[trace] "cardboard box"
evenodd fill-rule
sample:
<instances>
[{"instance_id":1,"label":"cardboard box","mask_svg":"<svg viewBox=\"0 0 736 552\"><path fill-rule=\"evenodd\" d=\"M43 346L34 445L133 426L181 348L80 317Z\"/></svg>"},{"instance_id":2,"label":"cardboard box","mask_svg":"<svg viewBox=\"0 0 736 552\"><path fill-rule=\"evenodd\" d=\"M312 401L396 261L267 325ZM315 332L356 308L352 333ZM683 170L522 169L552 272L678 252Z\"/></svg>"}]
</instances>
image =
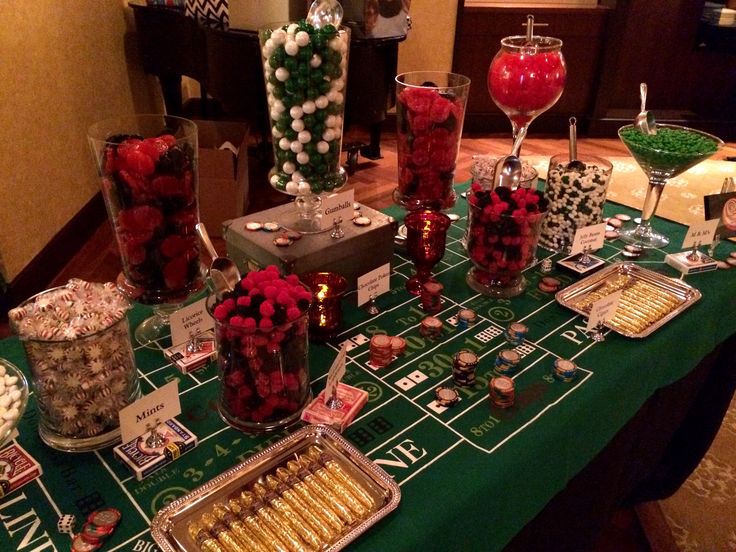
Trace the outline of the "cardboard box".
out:
<instances>
[{"instance_id":1,"label":"cardboard box","mask_svg":"<svg viewBox=\"0 0 736 552\"><path fill-rule=\"evenodd\" d=\"M273 240L283 232L250 231L245 228L248 222L282 221L285 213L295 209L293 202L233 220L227 223L224 235L228 255L238 266L243 273L273 264L279 267L283 274L301 274L313 271L337 272L348 280L348 290L356 289L358 277L391 261L393 254L393 240L398 226L396 221L391 217L362 205L361 214L371 219L370 226L358 226L349 221L342 224L344 238L332 239L330 230L321 233L305 235L287 247L278 247Z\"/></svg>"},{"instance_id":2,"label":"cardboard box","mask_svg":"<svg viewBox=\"0 0 736 552\"><path fill-rule=\"evenodd\" d=\"M199 166L199 203L200 219L205 225L210 235L217 237L222 236L222 226L223 222L243 215L247 209L248 203L248 125L244 123L202 120L195 120L199 130L198 140L199 144L198 160ZM233 146L229 149L221 147L228 142Z\"/></svg>"}]
</instances>

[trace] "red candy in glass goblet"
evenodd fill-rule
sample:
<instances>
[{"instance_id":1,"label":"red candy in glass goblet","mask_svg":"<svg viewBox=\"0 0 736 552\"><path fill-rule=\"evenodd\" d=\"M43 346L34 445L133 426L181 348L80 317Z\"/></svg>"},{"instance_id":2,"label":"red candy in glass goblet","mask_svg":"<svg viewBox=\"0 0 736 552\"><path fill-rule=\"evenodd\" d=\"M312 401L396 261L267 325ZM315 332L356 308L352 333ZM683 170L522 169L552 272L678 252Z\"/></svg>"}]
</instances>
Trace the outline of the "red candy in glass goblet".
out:
<instances>
[{"instance_id":1,"label":"red candy in glass goblet","mask_svg":"<svg viewBox=\"0 0 736 552\"><path fill-rule=\"evenodd\" d=\"M408 257L415 263L416 274L409 279L406 284L406 290L415 295L420 295L424 284L429 281L434 281L431 275L431 270L444 256L447 231L451 222L450 218L443 213L434 211L410 211L404 221L407 230L406 245Z\"/></svg>"},{"instance_id":2,"label":"red candy in glass goblet","mask_svg":"<svg viewBox=\"0 0 736 552\"><path fill-rule=\"evenodd\" d=\"M552 107L559 99L564 89L566 78L566 65L561 51L562 41L551 37L532 36L530 40L527 36L512 36L502 39L501 48L492 61L488 73L488 89L493 101L507 116L512 124L514 138L540 114Z\"/></svg>"}]
</instances>

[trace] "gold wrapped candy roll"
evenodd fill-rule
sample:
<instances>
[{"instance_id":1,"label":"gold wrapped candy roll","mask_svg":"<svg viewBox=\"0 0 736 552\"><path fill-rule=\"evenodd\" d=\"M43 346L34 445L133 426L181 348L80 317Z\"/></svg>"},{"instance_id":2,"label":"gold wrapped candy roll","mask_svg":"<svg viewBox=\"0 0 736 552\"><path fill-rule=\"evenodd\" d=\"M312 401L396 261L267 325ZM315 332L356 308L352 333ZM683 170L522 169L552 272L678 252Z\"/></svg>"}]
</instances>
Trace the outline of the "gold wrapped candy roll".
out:
<instances>
[{"instance_id":1,"label":"gold wrapped candy roll","mask_svg":"<svg viewBox=\"0 0 736 552\"><path fill-rule=\"evenodd\" d=\"M318 478L307 469L302 467L298 462L291 460L287 462L287 469L305 483L310 492L318 496L320 500L330 505L330 506L345 523L350 524L354 523L357 518L351 511L342 501L338 495L322 484Z\"/></svg>"},{"instance_id":2,"label":"gold wrapped candy roll","mask_svg":"<svg viewBox=\"0 0 736 552\"><path fill-rule=\"evenodd\" d=\"M206 513L201 516L202 524L218 541L227 552L241 552L243 548L242 546L233 533L229 530L225 524L220 521L211 513Z\"/></svg>"},{"instance_id":3,"label":"gold wrapped candy roll","mask_svg":"<svg viewBox=\"0 0 736 552\"><path fill-rule=\"evenodd\" d=\"M190 536L195 542L201 552L227 552L212 535L208 533L201 522L197 521L189 523L188 532Z\"/></svg>"},{"instance_id":4,"label":"gold wrapped candy roll","mask_svg":"<svg viewBox=\"0 0 736 552\"><path fill-rule=\"evenodd\" d=\"M338 480L365 506L371 510L375 507L374 501L370 494L342 468L332 455L322 451L316 446L312 446L306 455L311 459L321 464Z\"/></svg>"},{"instance_id":5,"label":"gold wrapped candy roll","mask_svg":"<svg viewBox=\"0 0 736 552\"><path fill-rule=\"evenodd\" d=\"M243 505L239 499L231 499L228 503L228 507L232 512L236 514L246 527L252 531L260 540L269 544L269 549L279 552L290 552L286 546L278 536L257 516L253 510Z\"/></svg>"},{"instance_id":6,"label":"gold wrapped candy roll","mask_svg":"<svg viewBox=\"0 0 736 552\"><path fill-rule=\"evenodd\" d=\"M268 489L278 494L316 531L322 541L326 543L330 543L339 532L341 528L338 518L336 528L331 527L327 520L319 516L319 512L312 512L310 508L299 496L296 491L290 488L287 484L280 481L272 474L266 475L266 482Z\"/></svg>"},{"instance_id":7,"label":"gold wrapped candy roll","mask_svg":"<svg viewBox=\"0 0 736 552\"><path fill-rule=\"evenodd\" d=\"M269 548L257 538L255 534L250 531L238 517L225 506L221 504L216 504L213 509L213 514L233 532L237 539L248 551L261 552L268 552Z\"/></svg>"},{"instance_id":8,"label":"gold wrapped candy roll","mask_svg":"<svg viewBox=\"0 0 736 552\"><path fill-rule=\"evenodd\" d=\"M309 506L313 511L317 515L328 523L330 527L340 532L343 530L344 524L336 512L332 510L329 503L324 502L310 492L309 489L303 481L283 467L279 467L276 471L277 476L281 482L287 485L296 492L299 498Z\"/></svg>"},{"instance_id":9,"label":"gold wrapped candy roll","mask_svg":"<svg viewBox=\"0 0 736 552\"><path fill-rule=\"evenodd\" d=\"M256 483L252 488L253 492L269 506L282 515L296 531L303 541L311 546L315 549L319 549L322 546L323 542L315 531L296 510L291 507L290 504L273 491L268 490L260 484Z\"/></svg>"},{"instance_id":10,"label":"gold wrapped candy roll","mask_svg":"<svg viewBox=\"0 0 736 552\"><path fill-rule=\"evenodd\" d=\"M368 516L369 511L347 488L320 464L312 461L308 457L304 456L297 460L301 466L309 471L317 477L324 486L340 498L341 501L355 514L358 519L362 519Z\"/></svg>"},{"instance_id":11,"label":"gold wrapped candy roll","mask_svg":"<svg viewBox=\"0 0 736 552\"><path fill-rule=\"evenodd\" d=\"M274 532L276 532L287 547L292 552L307 552L313 549L301 540L298 534L285 517L277 511L270 507L262 500L248 491L243 491L240 495L241 502L247 507L251 507L257 516Z\"/></svg>"}]
</instances>

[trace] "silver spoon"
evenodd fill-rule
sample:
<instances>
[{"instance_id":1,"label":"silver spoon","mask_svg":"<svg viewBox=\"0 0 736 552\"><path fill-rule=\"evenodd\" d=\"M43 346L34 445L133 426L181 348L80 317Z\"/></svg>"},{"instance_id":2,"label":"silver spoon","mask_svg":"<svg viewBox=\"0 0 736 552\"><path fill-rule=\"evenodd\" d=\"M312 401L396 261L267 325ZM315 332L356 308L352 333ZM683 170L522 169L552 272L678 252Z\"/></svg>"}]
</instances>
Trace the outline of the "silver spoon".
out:
<instances>
[{"instance_id":1,"label":"silver spoon","mask_svg":"<svg viewBox=\"0 0 736 552\"><path fill-rule=\"evenodd\" d=\"M343 18L343 9L340 3L336 0L314 0L309 9L307 17L308 22L318 29L330 24L337 28L340 24Z\"/></svg>"},{"instance_id":2,"label":"silver spoon","mask_svg":"<svg viewBox=\"0 0 736 552\"><path fill-rule=\"evenodd\" d=\"M221 297L223 293L233 290L241 278L240 272L234 262L228 258L219 256L211 241L203 223L198 223L195 228L199 237L211 258L211 263L208 274L214 285L216 296Z\"/></svg>"},{"instance_id":3,"label":"silver spoon","mask_svg":"<svg viewBox=\"0 0 736 552\"><path fill-rule=\"evenodd\" d=\"M526 135L527 127L522 127L517 134L516 138L513 145L511 154L501 158L496 162L494 173L494 179L493 188L500 186L514 189L518 187L522 176L522 165L518 155L522 143Z\"/></svg>"},{"instance_id":4,"label":"silver spoon","mask_svg":"<svg viewBox=\"0 0 736 552\"><path fill-rule=\"evenodd\" d=\"M647 83L641 83L640 87L641 109L635 120L635 126L643 133L653 135L657 133L655 120L653 114L646 110L647 88Z\"/></svg>"},{"instance_id":5,"label":"silver spoon","mask_svg":"<svg viewBox=\"0 0 736 552\"><path fill-rule=\"evenodd\" d=\"M577 143L576 120L575 116L569 119L570 126L569 131L569 161L567 165L567 170L579 172L585 171L586 167L586 164L577 159Z\"/></svg>"}]
</instances>

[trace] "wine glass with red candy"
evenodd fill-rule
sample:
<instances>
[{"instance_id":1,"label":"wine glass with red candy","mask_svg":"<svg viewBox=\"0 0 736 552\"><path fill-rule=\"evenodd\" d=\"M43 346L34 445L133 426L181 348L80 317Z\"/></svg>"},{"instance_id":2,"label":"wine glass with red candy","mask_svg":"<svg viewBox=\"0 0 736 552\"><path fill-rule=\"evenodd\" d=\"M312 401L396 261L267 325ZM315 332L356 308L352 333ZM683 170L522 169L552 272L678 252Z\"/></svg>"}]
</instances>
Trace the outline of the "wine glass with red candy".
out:
<instances>
[{"instance_id":1,"label":"wine glass with red candy","mask_svg":"<svg viewBox=\"0 0 736 552\"><path fill-rule=\"evenodd\" d=\"M511 121L514 140L521 133L525 134L529 125L536 117L550 108L558 101L564 89L566 78L566 65L561 51L562 41L556 38L533 35L534 19L530 14L527 23L527 34L523 36L510 36L501 40L501 48L492 60L488 73L488 89L493 101L507 116Z\"/></svg>"}]
</instances>

